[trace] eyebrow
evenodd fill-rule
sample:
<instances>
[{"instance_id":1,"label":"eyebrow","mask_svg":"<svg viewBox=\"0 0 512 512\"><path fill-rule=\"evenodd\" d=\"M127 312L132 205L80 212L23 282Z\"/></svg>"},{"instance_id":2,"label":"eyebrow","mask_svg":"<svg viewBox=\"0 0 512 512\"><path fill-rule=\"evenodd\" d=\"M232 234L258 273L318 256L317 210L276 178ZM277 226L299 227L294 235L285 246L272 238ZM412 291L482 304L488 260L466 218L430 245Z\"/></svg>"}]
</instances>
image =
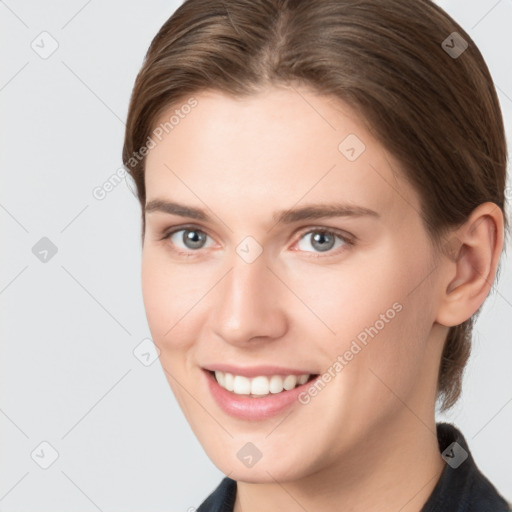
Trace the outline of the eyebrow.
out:
<instances>
[{"instance_id":1,"label":"eyebrow","mask_svg":"<svg viewBox=\"0 0 512 512\"><path fill-rule=\"evenodd\" d=\"M340 217L344 216L353 217L372 216L377 218L381 217L378 213L365 207L355 205L343 204L312 204L297 208L279 211L274 212L272 218L278 224L287 224L300 221L332 217ZM211 217L203 209L185 205L161 199L155 199L148 202L145 206L145 213L160 212L190 218L207 222L211 221Z\"/></svg>"}]
</instances>

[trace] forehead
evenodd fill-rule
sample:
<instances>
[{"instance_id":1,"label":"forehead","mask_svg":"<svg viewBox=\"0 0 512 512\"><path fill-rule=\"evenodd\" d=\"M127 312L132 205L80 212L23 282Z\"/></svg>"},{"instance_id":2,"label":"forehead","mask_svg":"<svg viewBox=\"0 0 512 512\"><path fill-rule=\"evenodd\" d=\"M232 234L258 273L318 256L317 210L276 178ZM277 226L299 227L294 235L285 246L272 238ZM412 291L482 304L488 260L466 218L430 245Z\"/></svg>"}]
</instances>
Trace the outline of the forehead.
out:
<instances>
[{"instance_id":1,"label":"forehead","mask_svg":"<svg viewBox=\"0 0 512 512\"><path fill-rule=\"evenodd\" d=\"M146 200L164 197L204 206L210 202L220 207L228 206L240 212L264 210L267 205L291 206L298 203L343 202L403 216L405 210L419 210L419 198L402 178L399 164L371 134L363 119L350 107L336 98L322 96L306 88L268 88L259 94L237 98L215 91L204 91L193 96L196 102L194 108L182 108L188 100L172 106L156 121L152 136L155 143L146 159Z\"/></svg>"}]
</instances>

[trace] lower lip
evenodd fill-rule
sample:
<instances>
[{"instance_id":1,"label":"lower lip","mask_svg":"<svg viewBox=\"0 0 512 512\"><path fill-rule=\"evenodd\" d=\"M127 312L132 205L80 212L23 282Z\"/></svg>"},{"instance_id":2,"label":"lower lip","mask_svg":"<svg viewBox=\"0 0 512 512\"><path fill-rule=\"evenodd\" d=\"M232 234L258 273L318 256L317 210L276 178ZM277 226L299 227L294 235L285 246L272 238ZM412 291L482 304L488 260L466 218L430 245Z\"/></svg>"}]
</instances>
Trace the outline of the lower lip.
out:
<instances>
[{"instance_id":1,"label":"lower lip","mask_svg":"<svg viewBox=\"0 0 512 512\"><path fill-rule=\"evenodd\" d=\"M239 395L222 388L218 383L213 375L208 371L204 370L206 377L209 389L219 407L225 412L230 415L241 419L250 420L263 420L277 415L285 411L295 403L299 405L298 396L315 381L314 379L309 381L302 385L298 386L291 390L283 391L279 393L266 395L261 397L251 397L247 395Z\"/></svg>"}]
</instances>

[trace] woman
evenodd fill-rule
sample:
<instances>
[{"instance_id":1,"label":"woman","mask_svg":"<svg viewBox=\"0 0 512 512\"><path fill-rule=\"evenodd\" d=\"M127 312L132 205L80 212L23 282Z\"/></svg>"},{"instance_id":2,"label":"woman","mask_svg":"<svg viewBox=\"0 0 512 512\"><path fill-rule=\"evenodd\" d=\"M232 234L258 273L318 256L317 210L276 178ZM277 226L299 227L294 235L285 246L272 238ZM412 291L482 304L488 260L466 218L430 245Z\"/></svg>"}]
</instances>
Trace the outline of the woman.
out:
<instances>
[{"instance_id":1,"label":"woman","mask_svg":"<svg viewBox=\"0 0 512 512\"><path fill-rule=\"evenodd\" d=\"M435 405L448 410L460 396L462 373L470 351L472 324L495 280L507 225L505 211L506 144L500 108L487 66L471 38L444 11L430 1L390 0L238 0L219 2L188 0L172 15L153 40L135 84L129 110L122 160L134 179L142 209L142 287L148 322L166 377L186 417L205 451L226 477L198 511L322 510L437 511L508 510L509 506L475 464L464 436L452 425L435 422Z\"/></svg>"}]
</instances>

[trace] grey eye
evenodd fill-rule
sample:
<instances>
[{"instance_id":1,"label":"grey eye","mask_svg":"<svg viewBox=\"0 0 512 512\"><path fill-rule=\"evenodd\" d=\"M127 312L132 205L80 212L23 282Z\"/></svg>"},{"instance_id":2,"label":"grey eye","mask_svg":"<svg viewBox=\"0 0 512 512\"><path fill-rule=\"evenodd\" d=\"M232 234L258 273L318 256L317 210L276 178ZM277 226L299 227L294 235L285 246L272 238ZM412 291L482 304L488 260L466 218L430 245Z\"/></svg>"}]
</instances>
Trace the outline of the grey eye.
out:
<instances>
[{"instance_id":1,"label":"grey eye","mask_svg":"<svg viewBox=\"0 0 512 512\"><path fill-rule=\"evenodd\" d=\"M346 243L343 239L334 233L327 231L310 231L304 235L300 241L309 239L311 240L310 244L315 251L321 252L325 252L331 250L335 245L337 238L342 243L338 247ZM304 250L308 251L302 247L301 248L299 243L300 250Z\"/></svg>"},{"instance_id":2,"label":"grey eye","mask_svg":"<svg viewBox=\"0 0 512 512\"><path fill-rule=\"evenodd\" d=\"M170 238L171 238L172 243L176 243L172 238L175 237L180 233L184 233L182 235L177 237L186 249L202 249L207 238L206 234L196 229L181 229L174 232Z\"/></svg>"}]
</instances>

